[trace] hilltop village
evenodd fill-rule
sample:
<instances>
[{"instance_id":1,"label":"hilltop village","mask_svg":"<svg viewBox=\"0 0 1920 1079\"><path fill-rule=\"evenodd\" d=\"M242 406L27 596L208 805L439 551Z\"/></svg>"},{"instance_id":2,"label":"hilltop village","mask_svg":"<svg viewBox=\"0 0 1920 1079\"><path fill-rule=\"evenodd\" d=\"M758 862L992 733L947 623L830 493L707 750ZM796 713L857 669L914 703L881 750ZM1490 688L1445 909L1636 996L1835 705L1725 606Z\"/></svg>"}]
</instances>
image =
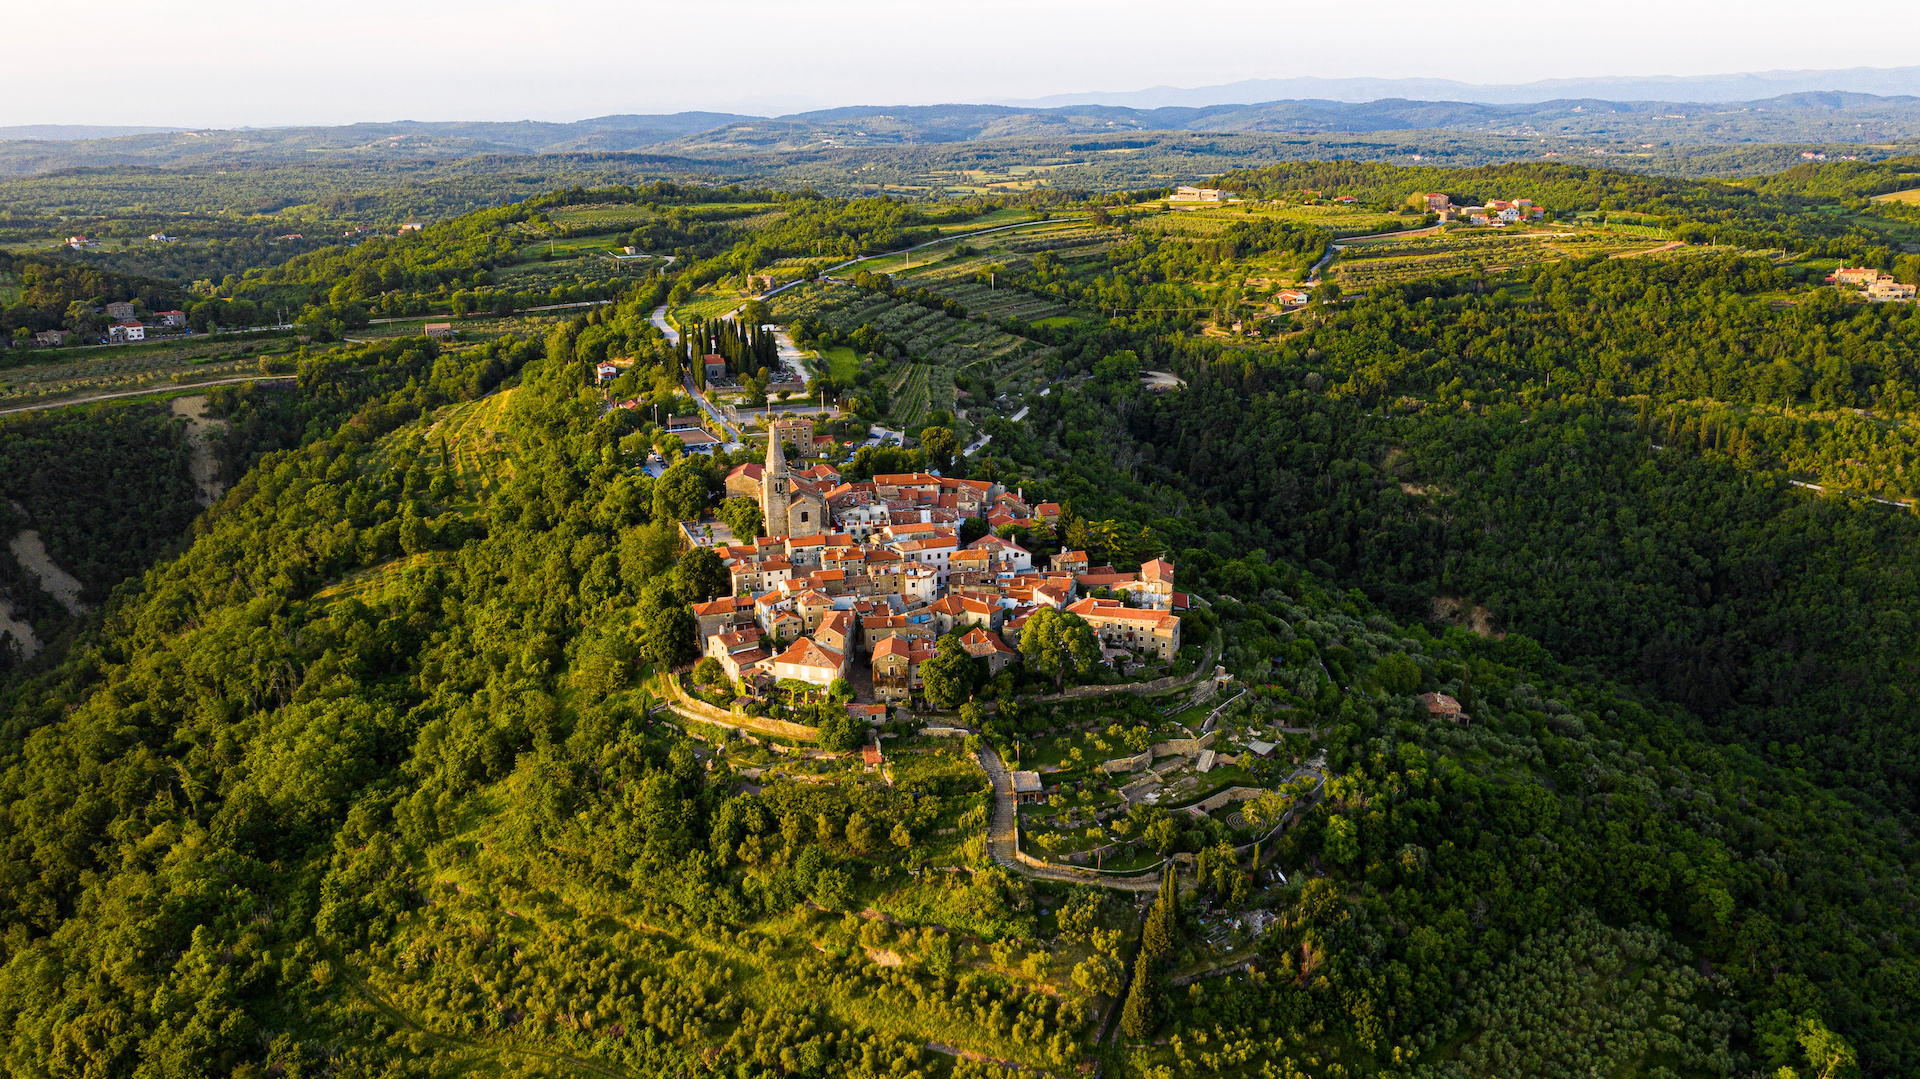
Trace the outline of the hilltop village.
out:
<instances>
[{"instance_id":1,"label":"hilltop village","mask_svg":"<svg viewBox=\"0 0 1920 1079\"><path fill-rule=\"evenodd\" d=\"M764 464L739 465L726 477L727 496L753 499L760 508L766 535L743 543L717 522L692 522L683 527L688 544L711 547L730 573L732 593L694 607L698 645L745 694L760 694L783 682L830 689L867 705L864 714L877 721L891 704L909 703L922 687L921 667L937 655L937 639L958 631L965 652L996 673L1021 660L1022 634L1041 611L1055 611L1090 628L1100 644L1102 661L1122 671L1173 664L1181 646L1181 617L1189 598L1174 589L1174 566L1156 558L1133 572L1090 566L1085 552L1063 549L1040 557L1001 534L1058 522L1062 507L1049 502L1033 506L993 481L949 478L930 473L880 474L865 482L846 482L827 464L792 472L778 426L770 432ZM992 530L968 543L960 537L972 519Z\"/></svg>"}]
</instances>

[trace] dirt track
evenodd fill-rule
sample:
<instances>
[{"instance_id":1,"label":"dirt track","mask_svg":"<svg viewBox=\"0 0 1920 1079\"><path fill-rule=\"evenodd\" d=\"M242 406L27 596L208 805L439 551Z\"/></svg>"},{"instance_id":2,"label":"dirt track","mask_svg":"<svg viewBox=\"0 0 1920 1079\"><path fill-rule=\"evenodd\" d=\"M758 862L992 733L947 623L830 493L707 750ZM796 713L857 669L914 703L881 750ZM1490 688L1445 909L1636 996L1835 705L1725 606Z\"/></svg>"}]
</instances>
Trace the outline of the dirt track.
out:
<instances>
[{"instance_id":1,"label":"dirt track","mask_svg":"<svg viewBox=\"0 0 1920 1079\"><path fill-rule=\"evenodd\" d=\"M10 543L11 550L21 565L38 578L41 588L63 605L75 617L88 609L79 600L82 584L54 563L46 551L40 535L34 530L22 530Z\"/></svg>"},{"instance_id":2,"label":"dirt track","mask_svg":"<svg viewBox=\"0 0 1920 1079\"><path fill-rule=\"evenodd\" d=\"M42 646L31 626L25 622L14 618L11 606L4 597L0 597L0 635L9 635L17 642L21 652L21 659L30 658L38 653Z\"/></svg>"},{"instance_id":3,"label":"dirt track","mask_svg":"<svg viewBox=\"0 0 1920 1079\"><path fill-rule=\"evenodd\" d=\"M207 399L203 394L172 399L170 406L173 415L188 420L187 436L191 453L191 471L196 487L196 501L205 508L214 504L225 490L215 477L215 467L212 452L207 436L208 429L225 430L225 421L205 417Z\"/></svg>"}]
</instances>

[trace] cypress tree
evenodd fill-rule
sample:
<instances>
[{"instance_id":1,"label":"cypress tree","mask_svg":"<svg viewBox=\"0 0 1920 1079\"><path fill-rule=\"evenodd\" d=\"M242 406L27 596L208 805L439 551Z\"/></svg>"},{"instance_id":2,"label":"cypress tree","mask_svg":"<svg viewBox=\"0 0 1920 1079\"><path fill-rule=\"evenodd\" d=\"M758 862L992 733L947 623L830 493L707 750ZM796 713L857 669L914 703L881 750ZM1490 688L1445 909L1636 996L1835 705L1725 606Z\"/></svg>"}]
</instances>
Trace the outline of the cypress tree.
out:
<instances>
[{"instance_id":1,"label":"cypress tree","mask_svg":"<svg viewBox=\"0 0 1920 1079\"><path fill-rule=\"evenodd\" d=\"M1163 876L1159 895L1147 916L1142 934L1142 955L1157 958L1171 954L1176 950L1178 921L1177 902L1177 887L1174 883L1173 873Z\"/></svg>"},{"instance_id":2,"label":"cypress tree","mask_svg":"<svg viewBox=\"0 0 1920 1079\"><path fill-rule=\"evenodd\" d=\"M1150 1035L1156 1025L1157 986L1153 984L1155 980L1155 967L1152 957L1143 949L1137 959L1134 973L1121 1018L1121 1029L1127 1037L1137 1040L1143 1039Z\"/></svg>"}]
</instances>

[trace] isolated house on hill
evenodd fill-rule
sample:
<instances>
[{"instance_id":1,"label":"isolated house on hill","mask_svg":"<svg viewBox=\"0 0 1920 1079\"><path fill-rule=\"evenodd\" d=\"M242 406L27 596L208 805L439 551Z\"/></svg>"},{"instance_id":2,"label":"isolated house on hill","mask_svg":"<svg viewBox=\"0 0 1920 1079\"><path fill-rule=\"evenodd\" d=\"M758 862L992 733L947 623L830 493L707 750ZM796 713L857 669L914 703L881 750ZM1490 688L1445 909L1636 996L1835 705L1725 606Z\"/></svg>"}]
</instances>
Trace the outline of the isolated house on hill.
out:
<instances>
[{"instance_id":1,"label":"isolated house on hill","mask_svg":"<svg viewBox=\"0 0 1920 1079\"><path fill-rule=\"evenodd\" d=\"M1470 722L1470 718L1463 712L1462 707L1457 700L1446 694L1434 692L1420 694L1419 699L1427 709L1430 717L1447 720L1464 726Z\"/></svg>"}]
</instances>

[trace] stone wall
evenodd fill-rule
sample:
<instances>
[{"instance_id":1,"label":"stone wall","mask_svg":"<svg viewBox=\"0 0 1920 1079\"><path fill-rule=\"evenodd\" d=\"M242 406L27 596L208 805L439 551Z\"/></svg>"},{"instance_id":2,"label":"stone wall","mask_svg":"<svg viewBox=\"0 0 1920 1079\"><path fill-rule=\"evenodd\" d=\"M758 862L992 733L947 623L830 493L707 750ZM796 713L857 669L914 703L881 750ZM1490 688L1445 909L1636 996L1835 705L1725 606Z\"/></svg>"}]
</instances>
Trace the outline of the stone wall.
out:
<instances>
[{"instance_id":1,"label":"stone wall","mask_svg":"<svg viewBox=\"0 0 1920 1079\"><path fill-rule=\"evenodd\" d=\"M1196 807L1207 813L1213 812L1231 803L1246 801L1257 798L1265 792L1261 787L1232 787L1217 793L1195 804Z\"/></svg>"},{"instance_id":2,"label":"stone wall","mask_svg":"<svg viewBox=\"0 0 1920 1079\"><path fill-rule=\"evenodd\" d=\"M805 741L817 740L818 728L719 708L686 693L677 676L669 675L663 679L674 699L673 709L686 717L719 724L735 730L748 730Z\"/></svg>"},{"instance_id":3,"label":"stone wall","mask_svg":"<svg viewBox=\"0 0 1920 1079\"><path fill-rule=\"evenodd\" d=\"M1203 677L1211 678L1219 653L1219 637L1217 633L1208 643L1207 650L1194 671L1186 675L1165 677L1147 682L1092 686L1078 686L1058 694L1043 695L1026 699L1033 702L1056 702L1094 698L1120 693L1133 693L1147 695L1188 685Z\"/></svg>"},{"instance_id":4,"label":"stone wall","mask_svg":"<svg viewBox=\"0 0 1920 1079\"><path fill-rule=\"evenodd\" d=\"M1211 746L1218 732L1208 732L1198 738L1170 740L1152 745L1149 755L1161 757L1175 755L1192 757L1198 755L1200 751Z\"/></svg>"},{"instance_id":5,"label":"stone wall","mask_svg":"<svg viewBox=\"0 0 1920 1079\"><path fill-rule=\"evenodd\" d=\"M1155 759L1171 756L1194 757L1212 744L1217 732L1209 732L1198 738L1169 740L1152 745L1143 753L1133 756L1107 760L1099 765L1100 770L1107 775L1123 774L1151 767Z\"/></svg>"}]
</instances>

